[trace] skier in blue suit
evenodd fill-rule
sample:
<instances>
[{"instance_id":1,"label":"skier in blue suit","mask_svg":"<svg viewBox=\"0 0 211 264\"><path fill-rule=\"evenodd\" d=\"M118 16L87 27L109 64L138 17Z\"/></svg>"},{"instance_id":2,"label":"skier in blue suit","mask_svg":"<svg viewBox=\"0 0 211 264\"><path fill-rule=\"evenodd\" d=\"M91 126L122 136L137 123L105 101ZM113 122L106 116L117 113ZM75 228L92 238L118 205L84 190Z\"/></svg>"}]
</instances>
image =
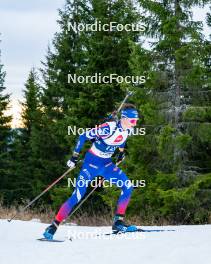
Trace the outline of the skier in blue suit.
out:
<instances>
[{"instance_id":1,"label":"skier in blue suit","mask_svg":"<svg viewBox=\"0 0 211 264\"><path fill-rule=\"evenodd\" d=\"M86 132L80 136L71 158L67 163L70 168L75 167L78 161L79 154L86 140L94 140L94 141L91 147L87 152L81 170L77 179L75 189L71 196L61 207L50 226L45 231L43 235L48 239L52 239L60 223L67 218L73 209L85 195L87 188L87 184L79 184L79 182L90 182L97 176L102 176L109 181L112 177L112 183L117 184L117 181L121 181L121 194L117 203L112 229L117 231L126 232L133 232L137 230L136 225L128 225L123 221L133 188L130 181L126 175L118 166L113 163L111 158L117 148L119 149L119 155L118 153L117 163L122 161L125 157L124 150L125 144L128 137L132 132L138 120L138 112L132 104L125 104L121 111L121 118L118 122L114 121L109 121L98 126Z\"/></svg>"}]
</instances>

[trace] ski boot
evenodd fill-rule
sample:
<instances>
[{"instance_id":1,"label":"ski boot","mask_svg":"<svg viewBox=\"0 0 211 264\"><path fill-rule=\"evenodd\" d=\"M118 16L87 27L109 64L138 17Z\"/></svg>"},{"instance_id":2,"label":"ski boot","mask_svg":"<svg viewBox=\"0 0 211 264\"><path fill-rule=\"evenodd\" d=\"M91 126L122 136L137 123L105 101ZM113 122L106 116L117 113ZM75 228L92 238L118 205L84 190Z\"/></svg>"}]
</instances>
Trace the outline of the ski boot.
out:
<instances>
[{"instance_id":1,"label":"ski boot","mask_svg":"<svg viewBox=\"0 0 211 264\"><path fill-rule=\"evenodd\" d=\"M43 234L44 238L48 240L53 240L53 237L55 233L56 232L58 227L60 223L59 221L55 220L54 220L49 227L48 226Z\"/></svg>"},{"instance_id":2,"label":"ski boot","mask_svg":"<svg viewBox=\"0 0 211 264\"><path fill-rule=\"evenodd\" d=\"M120 232L124 233L125 232L134 232L138 231L138 228L134 225L129 225L125 224L124 220L123 222L124 216L120 215L116 215L114 218L114 220L112 228L113 232L117 232L116 233Z\"/></svg>"}]
</instances>

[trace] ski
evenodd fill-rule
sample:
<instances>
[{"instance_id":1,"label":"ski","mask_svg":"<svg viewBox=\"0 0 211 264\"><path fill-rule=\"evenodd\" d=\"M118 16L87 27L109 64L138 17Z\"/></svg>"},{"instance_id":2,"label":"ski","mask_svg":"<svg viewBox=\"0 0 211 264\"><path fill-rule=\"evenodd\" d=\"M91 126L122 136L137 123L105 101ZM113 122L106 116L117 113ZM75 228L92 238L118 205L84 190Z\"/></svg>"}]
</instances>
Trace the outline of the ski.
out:
<instances>
[{"instance_id":1,"label":"ski","mask_svg":"<svg viewBox=\"0 0 211 264\"><path fill-rule=\"evenodd\" d=\"M43 238L39 238L36 240L40 241L49 242L64 242L65 240L49 239Z\"/></svg>"},{"instance_id":2,"label":"ski","mask_svg":"<svg viewBox=\"0 0 211 264\"><path fill-rule=\"evenodd\" d=\"M128 231L124 232L120 231L117 231L115 230L109 233L103 234L101 235L107 235L105 236L113 235L117 235L129 233L143 232L143 229L139 229L135 231L126 232Z\"/></svg>"},{"instance_id":3,"label":"ski","mask_svg":"<svg viewBox=\"0 0 211 264\"><path fill-rule=\"evenodd\" d=\"M104 236L115 235L126 234L130 233L143 232L167 232L165 231L169 232L174 231L176 230L172 230L156 229L150 229L146 230L148 229L143 229L139 228L138 230L134 231L123 232L119 231L113 231L109 233L102 234L98 234L97 236L106 235Z\"/></svg>"}]
</instances>

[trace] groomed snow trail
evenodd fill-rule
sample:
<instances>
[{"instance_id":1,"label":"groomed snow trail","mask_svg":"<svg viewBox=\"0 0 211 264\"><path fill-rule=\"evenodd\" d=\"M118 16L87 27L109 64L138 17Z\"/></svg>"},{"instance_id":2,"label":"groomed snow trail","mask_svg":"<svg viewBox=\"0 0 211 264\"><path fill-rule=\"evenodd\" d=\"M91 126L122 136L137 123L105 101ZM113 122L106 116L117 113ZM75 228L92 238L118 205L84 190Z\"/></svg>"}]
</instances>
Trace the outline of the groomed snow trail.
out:
<instances>
[{"instance_id":1,"label":"groomed snow trail","mask_svg":"<svg viewBox=\"0 0 211 264\"><path fill-rule=\"evenodd\" d=\"M55 236L55 239L67 239L62 243L53 243L36 241L36 239L42 237L42 234L47 225L42 223L31 221L13 221L10 223L5 220L0 220L0 263L5 264L100 264L181 264L211 264L211 225L185 226L167 226L157 227L159 226L141 227L145 229L157 230L166 230L161 232L138 233L107 236L96 236L96 234L107 233L111 232L111 227L61 226ZM68 240L69 236L73 238L73 241Z\"/></svg>"}]
</instances>

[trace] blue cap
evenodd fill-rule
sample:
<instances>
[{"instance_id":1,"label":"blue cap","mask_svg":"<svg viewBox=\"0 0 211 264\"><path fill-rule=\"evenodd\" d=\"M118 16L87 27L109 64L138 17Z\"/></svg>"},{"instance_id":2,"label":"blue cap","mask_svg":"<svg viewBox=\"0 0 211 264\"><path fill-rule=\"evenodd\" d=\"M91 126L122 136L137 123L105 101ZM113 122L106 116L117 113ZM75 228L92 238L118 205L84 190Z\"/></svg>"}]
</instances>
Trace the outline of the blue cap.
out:
<instances>
[{"instance_id":1,"label":"blue cap","mask_svg":"<svg viewBox=\"0 0 211 264\"><path fill-rule=\"evenodd\" d=\"M124 117L131 118L139 118L138 113L139 112L135 109L132 109L128 108L130 109L125 109L121 111L121 117L124 118Z\"/></svg>"}]
</instances>

